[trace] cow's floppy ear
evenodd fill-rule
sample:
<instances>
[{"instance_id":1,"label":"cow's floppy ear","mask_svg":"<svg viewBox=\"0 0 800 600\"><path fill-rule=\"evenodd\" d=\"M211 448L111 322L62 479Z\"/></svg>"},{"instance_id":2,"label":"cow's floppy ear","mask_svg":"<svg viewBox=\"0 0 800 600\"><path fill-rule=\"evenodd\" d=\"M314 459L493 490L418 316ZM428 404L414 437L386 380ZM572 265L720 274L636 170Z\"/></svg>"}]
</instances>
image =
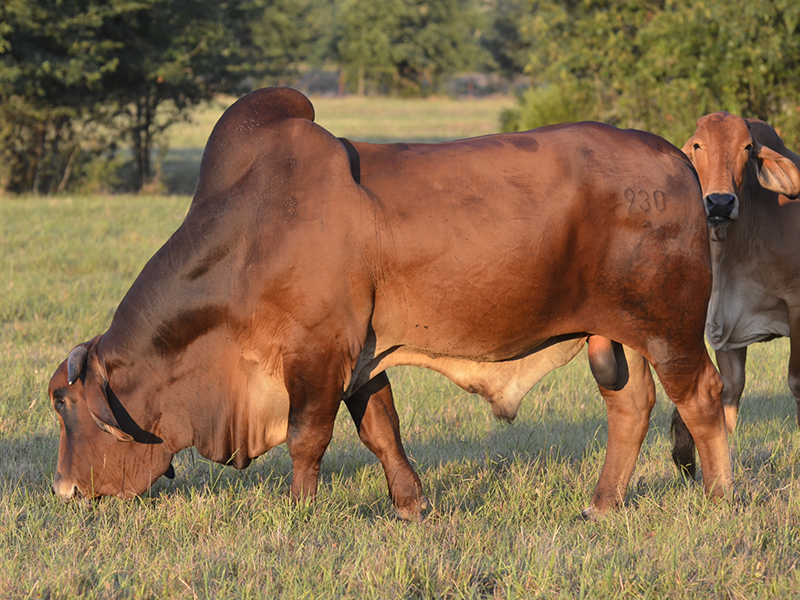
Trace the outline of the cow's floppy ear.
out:
<instances>
[{"instance_id":1,"label":"cow's floppy ear","mask_svg":"<svg viewBox=\"0 0 800 600\"><path fill-rule=\"evenodd\" d=\"M757 158L759 183L765 188L784 195L790 198L797 198L800 194L800 171L792 161L770 148L755 142L753 151Z\"/></svg>"},{"instance_id":2,"label":"cow's floppy ear","mask_svg":"<svg viewBox=\"0 0 800 600\"><path fill-rule=\"evenodd\" d=\"M687 140L687 141L681 149L684 154L688 157L690 161L694 162L694 135Z\"/></svg>"},{"instance_id":3,"label":"cow's floppy ear","mask_svg":"<svg viewBox=\"0 0 800 600\"><path fill-rule=\"evenodd\" d=\"M133 441L133 437L122 431L111 410L108 400L106 390L108 382L105 372L100 363L97 353L97 344L95 344L88 354L87 363L87 370L84 388L88 409L94 421L100 429L112 435L119 441L128 442Z\"/></svg>"}]
</instances>

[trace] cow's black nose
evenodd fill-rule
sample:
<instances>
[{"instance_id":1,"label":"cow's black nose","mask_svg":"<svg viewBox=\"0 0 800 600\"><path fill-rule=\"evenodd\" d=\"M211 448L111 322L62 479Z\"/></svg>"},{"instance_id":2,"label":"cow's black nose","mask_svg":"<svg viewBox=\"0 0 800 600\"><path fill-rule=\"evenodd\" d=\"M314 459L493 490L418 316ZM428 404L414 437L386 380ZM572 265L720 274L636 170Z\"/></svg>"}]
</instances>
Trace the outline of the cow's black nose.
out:
<instances>
[{"instance_id":1,"label":"cow's black nose","mask_svg":"<svg viewBox=\"0 0 800 600\"><path fill-rule=\"evenodd\" d=\"M705 197L706 210L708 223L713 226L718 226L731 220L731 216L736 206L737 197L732 194L724 194L714 193Z\"/></svg>"}]
</instances>

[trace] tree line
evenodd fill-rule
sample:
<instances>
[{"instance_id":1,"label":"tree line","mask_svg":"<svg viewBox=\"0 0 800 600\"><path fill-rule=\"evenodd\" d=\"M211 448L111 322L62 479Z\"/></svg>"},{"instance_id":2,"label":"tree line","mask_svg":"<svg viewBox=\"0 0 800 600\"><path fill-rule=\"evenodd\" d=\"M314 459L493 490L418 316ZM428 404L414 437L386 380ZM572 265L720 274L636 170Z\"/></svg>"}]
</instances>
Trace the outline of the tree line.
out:
<instances>
[{"instance_id":1,"label":"tree line","mask_svg":"<svg viewBox=\"0 0 800 600\"><path fill-rule=\"evenodd\" d=\"M310 68L337 72L340 92L415 96L438 92L446 78L462 72L494 72L510 80L523 74L531 83L516 108L503 115L504 130L529 128L553 122L591 119L654 131L679 144L692 132L697 116L719 109L766 119L781 130L790 146L797 141L800 122L800 4L794 0L94 0L4 0L0 7L0 191L54 193L92 184L113 185L122 163L130 163L130 186L138 190L153 177L152 150L167 127L190 114L187 110L219 93L238 94L261 85L290 84Z\"/></svg>"}]
</instances>

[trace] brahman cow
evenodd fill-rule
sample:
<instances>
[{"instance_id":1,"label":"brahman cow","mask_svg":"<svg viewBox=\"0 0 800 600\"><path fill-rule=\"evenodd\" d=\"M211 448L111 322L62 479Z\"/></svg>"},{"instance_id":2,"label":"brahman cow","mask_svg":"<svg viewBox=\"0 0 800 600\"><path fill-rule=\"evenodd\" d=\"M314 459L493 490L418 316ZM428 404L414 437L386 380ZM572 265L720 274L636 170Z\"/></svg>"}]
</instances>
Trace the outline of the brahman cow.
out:
<instances>
[{"instance_id":1,"label":"brahman cow","mask_svg":"<svg viewBox=\"0 0 800 600\"><path fill-rule=\"evenodd\" d=\"M723 403L728 431L734 430L744 385L747 348L750 344L788 336L792 342L788 371L789 386L797 402L797 418L800 425L800 204L787 202L800 194L800 156L788 150L774 129L762 120L740 118L724 111L699 118L696 131L682 149L693 163L700 177L711 241L713 288L707 316L706 332L709 343L716 352L719 369L724 382ZM676 436L675 459L694 473L692 443L676 413L673 426Z\"/></svg>"},{"instance_id":2,"label":"brahman cow","mask_svg":"<svg viewBox=\"0 0 800 600\"><path fill-rule=\"evenodd\" d=\"M364 443L381 460L394 504L402 518L418 518L426 502L403 449L386 369L393 365L425 365L489 400L496 416L513 419L522 398L542 375L575 357L590 333L590 359L608 405L609 437L606 461L586 516L597 516L621 503L644 436L655 395L648 360L697 439L708 493L721 497L731 489L732 477L720 397L722 384L703 343L703 325L712 279L697 175L680 151L654 135L591 123L554 126L527 132L435 144L365 144L340 140L314 123L314 107L300 92L280 87L249 93L230 107L215 126L205 150L195 196L183 224L146 265L119 306L106 333L75 348L53 376L48 389L62 428L54 488L59 497L139 494L170 469L173 454L193 445L205 458L243 468L271 448L286 441L293 468L292 497L314 497L321 464L341 401L346 402Z\"/></svg>"}]
</instances>

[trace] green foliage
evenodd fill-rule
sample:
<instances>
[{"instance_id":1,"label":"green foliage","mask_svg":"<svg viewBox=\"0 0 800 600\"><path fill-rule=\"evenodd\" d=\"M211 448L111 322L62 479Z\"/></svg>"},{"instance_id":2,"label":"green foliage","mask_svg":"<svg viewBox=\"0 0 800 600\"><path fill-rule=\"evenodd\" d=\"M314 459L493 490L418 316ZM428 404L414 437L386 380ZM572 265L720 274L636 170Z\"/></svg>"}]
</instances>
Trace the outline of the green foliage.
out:
<instances>
[{"instance_id":1,"label":"green foliage","mask_svg":"<svg viewBox=\"0 0 800 600\"><path fill-rule=\"evenodd\" d=\"M356 0L342 0L337 17L339 32L337 47L339 62L343 68L358 75L358 94L364 94L367 79L380 88L405 95L418 95L435 91L445 75L474 67L488 58L479 43L479 32L484 22L481 12L473 0Z\"/></svg>"},{"instance_id":2,"label":"green foliage","mask_svg":"<svg viewBox=\"0 0 800 600\"><path fill-rule=\"evenodd\" d=\"M266 3L258 2L260 17L254 20L251 26L254 48L252 71L265 84L275 83L284 84L309 64L321 65L330 51L334 34L332 24L334 8L332 2L325 0L272 0Z\"/></svg>"},{"instance_id":3,"label":"green foliage","mask_svg":"<svg viewBox=\"0 0 800 600\"><path fill-rule=\"evenodd\" d=\"M506 78L511 79L522 74L533 50L533 40L525 32L521 26L530 13L529 0L484 0L483 7L488 21L481 32L480 39L481 44L489 53L492 59L485 68L498 72Z\"/></svg>"},{"instance_id":4,"label":"green foliage","mask_svg":"<svg viewBox=\"0 0 800 600\"><path fill-rule=\"evenodd\" d=\"M504 110L501 114L501 131L506 132L522 131L553 124L578 121L581 117L581 106L575 99L581 96L577 86L565 84L557 84L538 88L531 87L523 92L516 107Z\"/></svg>"},{"instance_id":5,"label":"green foliage","mask_svg":"<svg viewBox=\"0 0 800 600\"><path fill-rule=\"evenodd\" d=\"M220 91L231 90L245 73L232 69L241 63L242 44L247 43L247 12L243 0L226 4L208 0L90 0L80 1L34 0L9 0L0 9L0 147L5 164L0 169L0 183L3 189L46 193L65 189L75 169L104 155L110 161L120 144L127 144L133 150L136 189L151 177L150 152L163 130L186 114L186 109Z\"/></svg>"},{"instance_id":6,"label":"green foliage","mask_svg":"<svg viewBox=\"0 0 800 600\"><path fill-rule=\"evenodd\" d=\"M724 110L747 117L761 117L779 128L790 147L800 142L798 103L800 96L800 4L787 0L658 0L650 3L639 0L531 0L531 13L519 23L520 31L536 44L526 69L535 77L552 82L569 81L593 92L580 99L584 118L600 119L618 125L645 129L661 134L680 146L693 131L696 119L709 112Z\"/></svg>"},{"instance_id":7,"label":"green foliage","mask_svg":"<svg viewBox=\"0 0 800 600\"><path fill-rule=\"evenodd\" d=\"M106 107L111 110L115 127L123 131L133 153L136 179L134 186L138 189L148 181L152 173L150 160L151 152L166 127L187 116L186 110L201 101L211 99L215 93L235 90L244 73L236 68L241 64L249 33L248 26L249 8L243 1L224 3L213 0L140 0L132 3L119 0L116 14L104 20L99 32L100 37L118 42L108 61L115 66L103 79Z\"/></svg>"},{"instance_id":8,"label":"green foliage","mask_svg":"<svg viewBox=\"0 0 800 600\"><path fill-rule=\"evenodd\" d=\"M77 188L91 172L99 175L88 187L116 187L109 171L123 148L129 148L133 166L130 187L158 189L158 166L151 163L154 150L166 148L165 129L188 118L189 109L221 92L239 93L239 84L289 84L311 68L339 69L340 91L420 97L440 91L443 79L462 70L495 70L510 78L524 72L535 83L516 111L503 116L504 128L513 129L559 120L596 120L653 131L680 145L692 133L697 117L722 109L747 117L760 117L775 125L791 148L800 145L800 3L790 0L341 0L7 0L0 4L0 189L15 192L53 193Z\"/></svg>"},{"instance_id":9,"label":"green foliage","mask_svg":"<svg viewBox=\"0 0 800 600\"><path fill-rule=\"evenodd\" d=\"M69 184L72 173L107 149L114 149L105 131L95 126L100 113L97 105L103 99L101 80L112 66L108 56L116 42L93 39L93 33L109 10L104 4L96 6L94 11L85 10L75 3L67 2L60 5L47 1L10 0L0 7L0 190L43 192L61 191Z\"/></svg>"},{"instance_id":10,"label":"green foliage","mask_svg":"<svg viewBox=\"0 0 800 600\"><path fill-rule=\"evenodd\" d=\"M788 145L796 147L800 138L800 4L783 0L734 0L696 3L685 0L675 0L664 7L639 34L639 42L644 51L637 63L638 72L631 86L644 92L635 97L631 112L640 118L642 126L661 130L682 142L693 133L695 119L709 112L724 110L743 116L765 119L779 129ZM659 106L668 123L659 126L658 119L648 103Z\"/></svg>"}]
</instances>

